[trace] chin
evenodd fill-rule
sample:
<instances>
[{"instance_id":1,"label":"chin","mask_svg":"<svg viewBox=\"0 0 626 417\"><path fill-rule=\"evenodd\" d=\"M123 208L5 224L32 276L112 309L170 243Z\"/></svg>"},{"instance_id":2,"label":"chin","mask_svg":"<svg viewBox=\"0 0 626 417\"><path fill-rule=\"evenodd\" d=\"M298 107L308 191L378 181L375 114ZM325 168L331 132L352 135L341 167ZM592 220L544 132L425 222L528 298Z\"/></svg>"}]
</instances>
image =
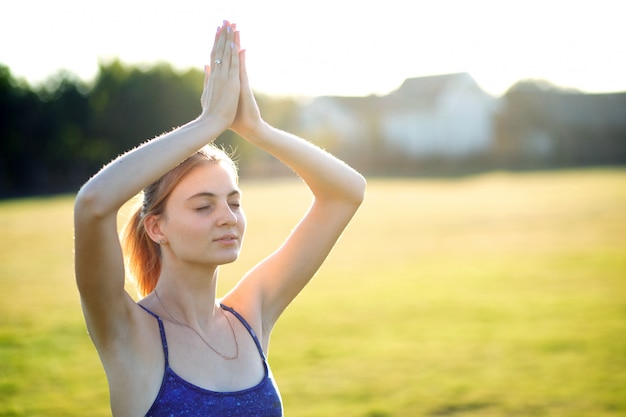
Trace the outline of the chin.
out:
<instances>
[{"instance_id":1,"label":"chin","mask_svg":"<svg viewBox=\"0 0 626 417\"><path fill-rule=\"evenodd\" d=\"M216 258L216 263L220 265L224 265L232 263L236 261L239 257L239 252L232 254L224 254L224 256L220 256L217 260Z\"/></svg>"},{"instance_id":2,"label":"chin","mask_svg":"<svg viewBox=\"0 0 626 417\"><path fill-rule=\"evenodd\" d=\"M227 259L220 263L222 265L226 265L235 262L238 258L238 256L234 257L229 259Z\"/></svg>"}]
</instances>

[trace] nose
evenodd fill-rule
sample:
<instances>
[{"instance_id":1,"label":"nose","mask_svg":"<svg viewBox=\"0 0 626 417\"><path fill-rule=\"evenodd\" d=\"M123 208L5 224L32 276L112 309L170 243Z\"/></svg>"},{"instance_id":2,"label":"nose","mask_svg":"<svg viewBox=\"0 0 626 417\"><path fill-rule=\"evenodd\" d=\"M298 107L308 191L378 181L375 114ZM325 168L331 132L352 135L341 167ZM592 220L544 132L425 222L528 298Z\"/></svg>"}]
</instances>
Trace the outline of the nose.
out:
<instances>
[{"instance_id":1,"label":"nose","mask_svg":"<svg viewBox=\"0 0 626 417\"><path fill-rule=\"evenodd\" d=\"M236 225L238 221L237 216L232 209L229 204L226 203L221 206L218 217L218 225L222 226L223 225Z\"/></svg>"}]
</instances>

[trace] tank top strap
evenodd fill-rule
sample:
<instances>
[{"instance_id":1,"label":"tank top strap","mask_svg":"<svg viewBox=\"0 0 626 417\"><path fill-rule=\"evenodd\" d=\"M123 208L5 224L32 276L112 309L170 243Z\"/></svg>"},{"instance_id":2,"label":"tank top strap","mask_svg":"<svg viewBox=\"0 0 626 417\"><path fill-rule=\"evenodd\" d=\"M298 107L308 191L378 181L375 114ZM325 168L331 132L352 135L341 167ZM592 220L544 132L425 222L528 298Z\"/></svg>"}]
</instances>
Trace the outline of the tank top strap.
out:
<instances>
[{"instance_id":1,"label":"tank top strap","mask_svg":"<svg viewBox=\"0 0 626 417\"><path fill-rule=\"evenodd\" d=\"M138 305L142 308L148 313L153 316L157 320L160 332L161 340L164 353L165 365L166 368L169 367L168 356L168 346L163 323L160 317L139 303Z\"/></svg>"},{"instance_id":2,"label":"tank top strap","mask_svg":"<svg viewBox=\"0 0 626 417\"><path fill-rule=\"evenodd\" d=\"M252 328L249 324L237 311L230 307L220 303L221 308L225 309L231 313L241 322L252 337L259 352L264 362L266 362L266 358L259 340L256 334Z\"/></svg>"}]
</instances>

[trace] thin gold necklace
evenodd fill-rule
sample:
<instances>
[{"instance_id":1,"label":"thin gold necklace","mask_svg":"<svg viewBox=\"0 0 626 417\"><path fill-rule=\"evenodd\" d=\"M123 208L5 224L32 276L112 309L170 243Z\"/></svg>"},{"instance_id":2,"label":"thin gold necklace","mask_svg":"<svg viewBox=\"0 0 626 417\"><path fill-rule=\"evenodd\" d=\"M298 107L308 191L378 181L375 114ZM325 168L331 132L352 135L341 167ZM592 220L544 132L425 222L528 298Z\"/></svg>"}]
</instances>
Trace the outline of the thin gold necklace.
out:
<instances>
[{"instance_id":1,"label":"thin gold necklace","mask_svg":"<svg viewBox=\"0 0 626 417\"><path fill-rule=\"evenodd\" d=\"M238 358L239 352L239 348L237 339L236 334L230 321L226 315L220 306L220 311L226 320L229 326L233 336L236 348L236 352L234 356L229 356L222 353L217 350L207 342L204 338L196 329L180 320L177 318L166 308L158 294L157 290L155 288L154 292L157 299L159 303L164 310L171 318L175 323L184 327L188 328L194 332L211 350L226 360L233 360Z\"/></svg>"}]
</instances>

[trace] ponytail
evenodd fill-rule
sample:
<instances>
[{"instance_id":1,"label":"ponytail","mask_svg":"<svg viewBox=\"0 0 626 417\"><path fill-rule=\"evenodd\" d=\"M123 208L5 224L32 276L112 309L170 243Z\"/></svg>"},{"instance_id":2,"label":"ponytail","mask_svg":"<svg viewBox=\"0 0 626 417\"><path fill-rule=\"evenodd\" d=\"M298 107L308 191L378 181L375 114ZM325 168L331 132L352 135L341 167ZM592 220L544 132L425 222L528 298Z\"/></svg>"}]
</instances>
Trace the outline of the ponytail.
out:
<instances>
[{"instance_id":1,"label":"ponytail","mask_svg":"<svg viewBox=\"0 0 626 417\"><path fill-rule=\"evenodd\" d=\"M145 215L142 214L143 205L140 205L128 221L123 231L123 250L126 256L127 262L127 268L130 275L134 280L140 295L143 297L153 291L157 284L161 269L161 253L159 245L151 240L145 230L144 221Z\"/></svg>"}]
</instances>

